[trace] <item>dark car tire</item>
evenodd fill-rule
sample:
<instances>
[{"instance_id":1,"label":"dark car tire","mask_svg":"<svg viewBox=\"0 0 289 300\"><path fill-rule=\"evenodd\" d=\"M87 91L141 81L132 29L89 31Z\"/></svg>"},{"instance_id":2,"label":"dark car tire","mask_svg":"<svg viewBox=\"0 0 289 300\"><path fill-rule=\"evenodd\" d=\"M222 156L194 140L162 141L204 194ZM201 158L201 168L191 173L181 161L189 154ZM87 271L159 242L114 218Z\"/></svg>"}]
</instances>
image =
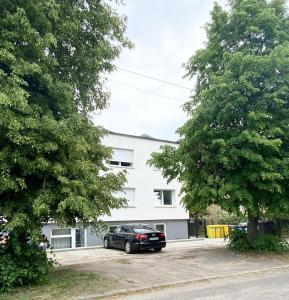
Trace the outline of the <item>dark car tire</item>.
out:
<instances>
[{"instance_id":1,"label":"dark car tire","mask_svg":"<svg viewBox=\"0 0 289 300\"><path fill-rule=\"evenodd\" d=\"M110 245L109 239L107 238L105 238L104 241L104 248L109 249L111 248Z\"/></svg>"},{"instance_id":2,"label":"dark car tire","mask_svg":"<svg viewBox=\"0 0 289 300\"><path fill-rule=\"evenodd\" d=\"M155 252L159 252L163 249L161 248L154 248L154 249Z\"/></svg>"},{"instance_id":3,"label":"dark car tire","mask_svg":"<svg viewBox=\"0 0 289 300\"><path fill-rule=\"evenodd\" d=\"M133 253L132 247L130 242L127 241L125 244L125 249L124 249L127 254L129 254Z\"/></svg>"}]
</instances>

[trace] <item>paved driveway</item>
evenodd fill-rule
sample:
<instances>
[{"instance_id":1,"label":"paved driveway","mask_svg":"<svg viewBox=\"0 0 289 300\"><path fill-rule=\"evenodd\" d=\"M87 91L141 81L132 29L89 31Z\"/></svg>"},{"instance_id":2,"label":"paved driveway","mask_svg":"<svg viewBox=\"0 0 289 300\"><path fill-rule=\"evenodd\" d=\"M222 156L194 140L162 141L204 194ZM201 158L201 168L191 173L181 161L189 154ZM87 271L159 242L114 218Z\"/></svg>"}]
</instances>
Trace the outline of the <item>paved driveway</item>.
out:
<instances>
[{"instance_id":1,"label":"paved driveway","mask_svg":"<svg viewBox=\"0 0 289 300\"><path fill-rule=\"evenodd\" d=\"M102 262L104 260L112 260L125 259L131 261L142 258L144 259L149 257L150 260L154 260L158 257L165 257L177 254L178 253L186 252L186 250L198 249L225 248L226 242L222 239L201 239L195 240L193 239L189 241L184 241L168 242L166 248L163 248L162 253L156 253L148 251L136 253L130 255L121 250L115 249L105 249L101 247L97 248L74 250L63 251L55 252L56 258L59 263L64 266L81 264Z\"/></svg>"},{"instance_id":2,"label":"paved driveway","mask_svg":"<svg viewBox=\"0 0 289 300\"><path fill-rule=\"evenodd\" d=\"M226 243L222 240L215 240L207 239L205 240L200 240L184 242L168 243L167 247L161 253L149 252L144 252L132 254L127 254L123 251L114 249L106 249L100 248L74 251L58 252L55 257L61 265L73 265L74 268L84 271L96 272L115 283L112 291L103 291L105 292L123 292L129 290L147 289L161 286L163 287L180 283L197 281L234 276L247 276L246 273L253 272L262 272L272 268L282 268L289 263L288 257L280 256L249 256L231 252L225 247ZM92 295L93 298L100 295Z\"/></svg>"}]
</instances>

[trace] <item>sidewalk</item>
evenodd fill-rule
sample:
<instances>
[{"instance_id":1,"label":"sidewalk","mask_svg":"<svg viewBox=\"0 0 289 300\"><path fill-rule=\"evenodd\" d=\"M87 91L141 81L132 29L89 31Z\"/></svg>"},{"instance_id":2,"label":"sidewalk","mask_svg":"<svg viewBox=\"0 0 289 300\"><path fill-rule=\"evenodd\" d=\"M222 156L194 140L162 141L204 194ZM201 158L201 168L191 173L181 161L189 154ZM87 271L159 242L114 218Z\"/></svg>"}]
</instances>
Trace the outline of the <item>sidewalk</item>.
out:
<instances>
[{"instance_id":1,"label":"sidewalk","mask_svg":"<svg viewBox=\"0 0 289 300\"><path fill-rule=\"evenodd\" d=\"M114 299L123 299L122 297L130 296L133 295L141 297L141 295L145 295L145 293L160 292L164 290L176 288L181 289L187 286L195 284L208 284L222 280L228 280L228 282L235 280L242 280L250 278L252 276L256 277L261 275L272 274L275 272L283 271L287 270L289 273L289 264L286 265L259 270L237 273L227 274L223 276L209 276L205 278L188 280L175 282L167 284L159 285L152 285L148 287L140 288L131 288L115 290L83 296L75 298L75 300L101 299L111 300ZM228 289L231 287L228 283ZM143 299L137 297L135 299Z\"/></svg>"}]
</instances>

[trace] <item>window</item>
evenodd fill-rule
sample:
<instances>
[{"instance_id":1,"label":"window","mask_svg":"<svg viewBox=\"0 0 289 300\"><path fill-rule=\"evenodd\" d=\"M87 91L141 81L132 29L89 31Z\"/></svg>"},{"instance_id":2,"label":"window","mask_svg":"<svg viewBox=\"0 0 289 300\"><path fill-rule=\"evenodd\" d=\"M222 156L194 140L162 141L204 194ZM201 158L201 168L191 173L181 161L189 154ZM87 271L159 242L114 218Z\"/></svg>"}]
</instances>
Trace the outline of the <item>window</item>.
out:
<instances>
[{"instance_id":1,"label":"window","mask_svg":"<svg viewBox=\"0 0 289 300\"><path fill-rule=\"evenodd\" d=\"M112 149L113 151L112 160L108 161L111 166L128 167L132 167L133 163L133 150L125 149L114 148Z\"/></svg>"},{"instance_id":2,"label":"window","mask_svg":"<svg viewBox=\"0 0 289 300\"><path fill-rule=\"evenodd\" d=\"M121 226L121 228L120 232L123 233L131 233L131 230L126 226Z\"/></svg>"},{"instance_id":3,"label":"window","mask_svg":"<svg viewBox=\"0 0 289 300\"><path fill-rule=\"evenodd\" d=\"M74 248L85 247L85 232L86 232L84 228L53 228L51 232L51 246L55 249L61 249Z\"/></svg>"},{"instance_id":4,"label":"window","mask_svg":"<svg viewBox=\"0 0 289 300\"><path fill-rule=\"evenodd\" d=\"M109 231L110 233L114 233L117 227L117 225L112 225L110 226L109 227Z\"/></svg>"},{"instance_id":5,"label":"window","mask_svg":"<svg viewBox=\"0 0 289 300\"><path fill-rule=\"evenodd\" d=\"M127 207L135 207L135 189L133 188L124 188L123 191L117 192L117 194L116 196L120 198L124 198L127 199Z\"/></svg>"},{"instance_id":6,"label":"window","mask_svg":"<svg viewBox=\"0 0 289 300\"><path fill-rule=\"evenodd\" d=\"M62 235L60 236L67 235L71 235L71 230L69 227L68 229L62 228L54 228L56 229L52 229L52 234L53 236L57 236Z\"/></svg>"},{"instance_id":7,"label":"window","mask_svg":"<svg viewBox=\"0 0 289 300\"><path fill-rule=\"evenodd\" d=\"M163 223L157 223L159 224L155 224L155 227L157 230L166 234L166 225Z\"/></svg>"},{"instance_id":8,"label":"window","mask_svg":"<svg viewBox=\"0 0 289 300\"><path fill-rule=\"evenodd\" d=\"M69 228L54 228L56 229L52 229L51 246L52 247L55 249L61 249L72 248L72 236L71 229Z\"/></svg>"},{"instance_id":9,"label":"window","mask_svg":"<svg viewBox=\"0 0 289 300\"><path fill-rule=\"evenodd\" d=\"M81 229L75 229L75 246L76 248L80 247L84 247L85 245L85 231L82 227Z\"/></svg>"},{"instance_id":10,"label":"window","mask_svg":"<svg viewBox=\"0 0 289 300\"><path fill-rule=\"evenodd\" d=\"M158 206L169 206L173 205L173 191L171 190L154 190L154 195L155 205Z\"/></svg>"},{"instance_id":11,"label":"window","mask_svg":"<svg viewBox=\"0 0 289 300\"><path fill-rule=\"evenodd\" d=\"M135 233L139 233L141 234L149 232L154 231L154 228L152 226L144 224L134 224L136 225L131 225L131 227Z\"/></svg>"},{"instance_id":12,"label":"window","mask_svg":"<svg viewBox=\"0 0 289 300\"><path fill-rule=\"evenodd\" d=\"M114 229L114 233L119 233L121 231L121 227L120 226L116 226L115 231Z\"/></svg>"}]
</instances>

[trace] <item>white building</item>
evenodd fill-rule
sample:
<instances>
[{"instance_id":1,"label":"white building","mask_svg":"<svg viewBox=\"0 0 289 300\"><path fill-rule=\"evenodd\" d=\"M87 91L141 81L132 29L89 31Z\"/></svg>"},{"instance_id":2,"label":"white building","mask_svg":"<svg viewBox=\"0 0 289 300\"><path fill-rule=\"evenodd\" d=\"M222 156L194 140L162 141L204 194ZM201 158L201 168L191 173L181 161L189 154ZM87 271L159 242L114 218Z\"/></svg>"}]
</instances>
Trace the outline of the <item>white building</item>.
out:
<instances>
[{"instance_id":1,"label":"white building","mask_svg":"<svg viewBox=\"0 0 289 300\"><path fill-rule=\"evenodd\" d=\"M177 142L156 139L145 135L141 136L136 136L111 132L104 138L104 144L112 148L113 152L113 156L109 164L110 167L115 173L123 169L127 170L127 182L123 191L119 195L128 199L128 206L120 209L112 210L111 216L105 216L101 219L106 222L109 226L114 226L118 224L133 223L144 223L153 225L160 230L165 232L168 240L173 239L181 239L188 238L188 225L189 215L180 202L180 195L181 184L175 180L169 183L162 175L160 171L147 165L147 162L153 152L159 151L160 146L167 144L177 146ZM64 229L58 228L56 224L49 224L44 227L43 231L50 241L51 245L57 248L69 248L86 247L98 245L102 243L102 237L96 235L89 229L80 229L70 228Z\"/></svg>"}]
</instances>

